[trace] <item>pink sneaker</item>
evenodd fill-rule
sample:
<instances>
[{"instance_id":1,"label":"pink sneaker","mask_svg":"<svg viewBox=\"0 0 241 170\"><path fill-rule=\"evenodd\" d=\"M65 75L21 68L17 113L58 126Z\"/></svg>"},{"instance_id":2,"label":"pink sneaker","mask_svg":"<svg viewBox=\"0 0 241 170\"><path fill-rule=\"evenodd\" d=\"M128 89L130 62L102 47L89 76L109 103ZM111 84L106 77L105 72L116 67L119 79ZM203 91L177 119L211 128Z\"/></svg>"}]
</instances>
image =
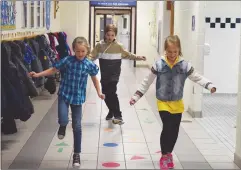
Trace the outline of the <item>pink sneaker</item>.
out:
<instances>
[{"instance_id":1,"label":"pink sneaker","mask_svg":"<svg viewBox=\"0 0 241 170\"><path fill-rule=\"evenodd\" d=\"M169 153L168 156L168 165L167 163L168 167L168 168L173 169L174 167L173 157L171 153Z\"/></svg>"},{"instance_id":2,"label":"pink sneaker","mask_svg":"<svg viewBox=\"0 0 241 170\"><path fill-rule=\"evenodd\" d=\"M163 155L160 160L160 169L163 170L168 170L169 169L168 166L169 157L167 156L163 157Z\"/></svg>"}]
</instances>

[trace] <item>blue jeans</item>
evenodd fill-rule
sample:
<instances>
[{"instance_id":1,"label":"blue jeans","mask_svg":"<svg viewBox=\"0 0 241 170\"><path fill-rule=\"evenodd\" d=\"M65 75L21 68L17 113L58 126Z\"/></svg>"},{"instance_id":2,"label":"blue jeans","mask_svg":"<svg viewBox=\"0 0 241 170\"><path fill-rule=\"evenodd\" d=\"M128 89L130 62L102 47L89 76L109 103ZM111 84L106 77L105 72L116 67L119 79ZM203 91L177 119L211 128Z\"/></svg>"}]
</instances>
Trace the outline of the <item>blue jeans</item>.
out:
<instances>
[{"instance_id":1,"label":"blue jeans","mask_svg":"<svg viewBox=\"0 0 241 170\"><path fill-rule=\"evenodd\" d=\"M72 123L74 142L74 153L80 153L81 151L82 130L81 126L82 112L82 105L71 105L69 104L65 101L63 99L60 95L58 98L58 122L60 125L61 126L67 126L68 122L69 122L68 115L69 105L70 105L72 113Z\"/></svg>"}]
</instances>

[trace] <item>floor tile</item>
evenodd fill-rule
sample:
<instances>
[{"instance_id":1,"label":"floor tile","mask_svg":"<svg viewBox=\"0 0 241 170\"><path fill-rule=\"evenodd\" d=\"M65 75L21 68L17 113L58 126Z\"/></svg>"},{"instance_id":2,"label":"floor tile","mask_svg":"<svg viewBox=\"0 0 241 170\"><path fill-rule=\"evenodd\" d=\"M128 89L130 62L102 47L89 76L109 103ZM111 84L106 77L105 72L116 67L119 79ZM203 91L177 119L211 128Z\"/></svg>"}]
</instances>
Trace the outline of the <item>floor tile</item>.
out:
<instances>
[{"instance_id":1,"label":"floor tile","mask_svg":"<svg viewBox=\"0 0 241 170\"><path fill-rule=\"evenodd\" d=\"M38 161L40 160L30 160L30 161L26 158L27 159L19 160L14 160L14 161L9 167L9 169L38 169L41 164L42 163Z\"/></svg>"},{"instance_id":2,"label":"floor tile","mask_svg":"<svg viewBox=\"0 0 241 170\"><path fill-rule=\"evenodd\" d=\"M125 161L125 157L124 154L110 154L102 153L98 155L98 161L105 162L123 162Z\"/></svg>"},{"instance_id":3,"label":"floor tile","mask_svg":"<svg viewBox=\"0 0 241 170\"><path fill-rule=\"evenodd\" d=\"M58 161L43 161L40 166L39 169L68 169L69 160L63 161L64 160L60 161L60 160Z\"/></svg>"},{"instance_id":4,"label":"floor tile","mask_svg":"<svg viewBox=\"0 0 241 170\"><path fill-rule=\"evenodd\" d=\"M146 143L146 140L144 136L142 135L134 135L130 136L123 136L123 142L126 143Z\"/></svg>"},{"instance_id":5,"label":"floor tile","mask_svg":"<svg viewBox=\"0 0 241 170\"><path fill-rule=\"evenodd\" d=\"M12 162L12 159L11 161L5 160L1 160L1 169L8 169Z\"/></svg>"},{"instance_id":6,"label":"floor tile","mask_svg":"<svg viewBox=\"0 0 241 170\"><path fill-rule=\"evenodd\" d=\"M227 149L221 149L217 150L211 149L213 150L206 150L208 149L204 150L199 149L199 150L202 154L206 156L215 155L223 155L223 156L231 154L233 155L233 153L230 153L232 152Z\"/></svg>"},{"instance_id":7,"label":"floor tile","mask_svg":"<svg viewBox=\"0 0 241 170\"><path fill-rule=\"evenodd\" d=\"M185 169L193 169L191 170L196 169L212 169L210 165L208 163L204 163L190 162L181 162L181 164L184 170Z\"/></svg>"},{"instance_id":8,"label":"floor tile","mask_svg":"<svg viewBox=\"0 0 241 170\"><path fill-rule=\"evenodd\" d=\"M14 151L10 152L1 152L1 160L4 161L13 161L17 155L20 150L17 152L18 151L12 152Z\"/></svg>"},{"instance_id":9,"label":"floor tile","mask_svg":"<svg viewBox=\"0 0 241 170\"><path fill-rule=\"evenodd\" d=\"M145 161L131 162L127 161L126 164L127 169L154 169L154 165L152 161L149 162Z\"/></svg>"},{"instance_id":10,"label":"floor tile","mask_svg":"<svg viewBox=\"0 0 241 170\"><path fill-rule=\"evenodd\" d=\"M149 151L147 145L144 143L124 143L124 153L127 154L149 154Z\"/></svg>"},{"instance_id":11,"label":"floor tile","mask_svg":"<svg viewBox=\"0 0 241 170\"><path fill-rule=\"evenodd\" d=\"M213 150L216 149L214 150L221 149L226 149L226 146L222 144L219 144L215 143L209 144L197 143L195 144L197 148L203 150L208 149Z\"/></svg>"},{"instance_id":12,"label":"floor tile","mask_svg":"<svg viewBox=\"0 0 241 170\"><path fill-rule=\"evenodd\" d=\"M198 143L205 144L216 144L216 141L213 139L192 139L192 141L196 144L200 144Z\"/></svg>"},{"instance_id":13,"label":"floor tile","mask_svg":"<svg viewBox=\"0 0 241 170\"><path fill-rule=\"evenodd\" d=\"M161 153L160 154L161 151L160 146L156 145L150 146L148 143L148 147L150 154L155 154L160 155ZM159 145L160 145L160 144L159 143Z\"/></svg>"},{"instance_id":14,"label":"floor tile","mask_svg":"<svg viewBox=\"0 0 241 170\"><path fill-rule=\"evenodd\" d=\"M204 155L198 154L193 155L195 154L177 154L178 159L181 163L184 162L196 162L194 163L203 162L203 163L207 162L205 158L202 156Z\"/></svg>"},{"instance_id":15,"label":"floor tile","mask_svg":"<svg viewBox=\"0 0 241 170\"><path fill-rule=\"evenodd\" d=\"M113 142L122 143L122 136L118 134L119 135L113 135L115 134L111 135L107 136L108 135L104 136L100 136L99 142L102 143L109 142Z\"/></svg>"},{"instance_id":16,"label":"floor tile","mask_svg":"<svg viewBox=\"0 0 241 170\"><path fill-rule=\"evenodd\" d=\"M206 160L210 163L212 162L215 163L215 162L218 163L229 163L234 161L228 156L226 156L220 155L222 156L216 155L211 155L209 156L204 156Z\"/></svg>"},{"instance_id":17,"label":"floor tile","mask_svg":"<svg viewBox=\"0 0 241 170\"><path fill-rule=\"evenodd\" d=\"M143 162L143 161L147 162L151 162L152 161L152 157L149 155L138 154L136 155L125 155L125 160L129 162Z\"/></svg>"},{"instance_id":18,"label":"floor tile","mask_svg":"<svg viewBox=\"0 0 241 170\"><path fill-rule=\"evenodd\" d=\"M210 162L210 166L214 169L240 169L236 164L232 163L216 163Z\"/></svg>"},{"instance_id":19,"label":"floor tile","mask_svg":"<svg viewBox=\"0 0 241 170\"><path fill-rule=\"evenodd\" d=\"M111 154L109 155L114 154L124 154L123 147L124 146L120 146L120 147L113 148L101 147L99 149L99 154L103 155L102 154L104 153L107 154Z\"/></svg>"},{"instance_id":20,"label":"floor tile","mask_svg":"<svg viewBox=\"0 0 241 170\"><path fill-rule=\"evenodd\" d=\"M43 160L48 160L46 161L54 160L59 161L61 160L66 161L70 159L73 149L74 148L68 147L64 147L66 148L60 147L50 147L47 151L47 153L45 155Z\"/></svg>"},{"instance_id":21,"label":"floor tile","mask_svg":"<svg viewBox=\"0 0 241 170\"><path fill-rule=\"evenodd\" d=\"M81 153L86 154L97 154L98 152L98 147L97 146L93 146L91 147L82 147L82 149Z\"/></svg>"}]
</instances>

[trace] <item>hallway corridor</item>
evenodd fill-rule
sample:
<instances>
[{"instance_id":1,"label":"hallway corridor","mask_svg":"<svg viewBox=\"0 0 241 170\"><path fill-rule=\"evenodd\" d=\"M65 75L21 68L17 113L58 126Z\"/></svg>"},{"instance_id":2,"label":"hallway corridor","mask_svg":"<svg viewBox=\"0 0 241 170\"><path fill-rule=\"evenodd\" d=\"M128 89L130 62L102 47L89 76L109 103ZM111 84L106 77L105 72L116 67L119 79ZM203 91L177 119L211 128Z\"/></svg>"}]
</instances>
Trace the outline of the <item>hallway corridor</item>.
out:
<instances>
[{"instance_id":1,"label":"hallway corridor","mask_svg":"<svg viewBox=\"0 0 241 170\"><path fill-rule=\"evenodd\" d=\"M83 107L82 129L83 133L82 140L81 169L159 169L160 147L161 120L157 111L154 91L155 83L153 83L145 97L144 97L133 107L129 105L130 98L133 94L142 80L149 70L145 68L133 68L133 62L123 60L121 76L118 91L123 118L125 123L121 126L115 125L105 120L107 109L105 103L98 98L94 87L91 81L88 81L87 100ZM56 134L58 129L57 118L57 94L51 96L47 92L33 100L35 112L31 119L25 123L18 121L18 132L13 135L2 135L2 169L72 169L72 135L71 118L67 129L66 136L63 140L59 140ZM175 169L239 169L233 162L233 158L234 150L227 147L224 142L214 134L209 132L201 125L199 120L190 118L184 112L183 121L181 124L179 136L176 146L174 150Z\"/></svg>"}]
</instances>

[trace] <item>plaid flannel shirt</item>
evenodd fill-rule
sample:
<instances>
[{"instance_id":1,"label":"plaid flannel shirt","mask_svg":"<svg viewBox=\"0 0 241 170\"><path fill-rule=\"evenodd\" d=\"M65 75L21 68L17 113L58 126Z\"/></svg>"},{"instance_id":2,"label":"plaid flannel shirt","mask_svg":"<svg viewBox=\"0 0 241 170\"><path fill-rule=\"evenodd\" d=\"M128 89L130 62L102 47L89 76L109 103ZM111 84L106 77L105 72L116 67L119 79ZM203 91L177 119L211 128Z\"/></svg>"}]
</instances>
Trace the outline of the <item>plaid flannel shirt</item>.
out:
<instances>
[{"instance_id":1,"label":"plaid flannel shirt","mask_svg":"<svg viewBox=\"0 0 241 170\"><path fill-rule=\"evenodd\" d=\"M52 66L59 70L63 72L64 72L63 76L61 79L61 81L58 94L59 96L63 97L64 100L70 104L76 105L80 105L84 103L86 99L86 90L88 75L92 76L96 76L97 75L99 70L98 66L88 59L86 58L82 60L78 60L75 56L68 56L57 62Z\"/></svg>"}]
</instances>

